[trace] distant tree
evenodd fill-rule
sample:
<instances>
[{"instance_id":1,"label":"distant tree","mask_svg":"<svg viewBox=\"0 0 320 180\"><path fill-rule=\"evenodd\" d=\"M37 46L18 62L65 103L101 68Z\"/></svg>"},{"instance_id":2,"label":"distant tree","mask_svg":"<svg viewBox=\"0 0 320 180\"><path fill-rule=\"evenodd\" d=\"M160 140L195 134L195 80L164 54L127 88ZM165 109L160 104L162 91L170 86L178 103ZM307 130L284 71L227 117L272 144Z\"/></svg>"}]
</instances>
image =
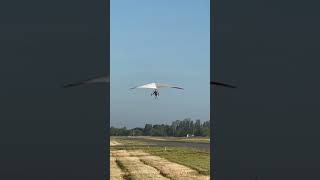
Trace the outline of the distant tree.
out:
<instances>
[{"instance_id":1,"label":"distant tree","mask_svg":"<svg viewBox=\"0 0 320 180\"><path fill-rule=\"evenodd\" d=\"M197 136L201 136L201 124L200 120L196 120L194 127L194 135Z\"/></svg>"},{"instance_id":2,"label":"distant tree","mask_svg":"<svg viewBox=\"0 0 320 180\"><path fill-rule=\"evenodd\" d=\"M132 130L132 135L135 136L142 136L143 134L143 128L135 128L133 129Z\"/></svg>"},{"instance_id":3,"label":"distant tree","mask_svg":"<svg viewBox=\"0 0 320 180\"><path fill-rule=\"evenodd\" d=\"M121 136L129 136L130 134L130 130L126 130L128 129L125 127L121 128L120 128L118 132L118 135Z\"/></svg>"},{"instance_id":4,"label":"distant tree","mask_svg":"<svg viewBox=\"0 0 320 180\"><path fill-rule=\"evenodd\" d=\"M152 124L146 124L143 131L143 135L146 136L151 136L152 134L152 128L153 130Z\"/></svg>"},{"instance_id":5,"label":"distant tree","mask_svg":"<svg viewBox=\"0 0 320 180\"><path fill-rule=\"evenodd\" d=\"M177 121L173 121L171 127L172 132L172 136L177 136L177 128L180 122L179 120L175 120Z\"/></svg>"},{"instance_id":6,"label":"distant tree","mask_svg":"<svg viewBox=\"0 0 320 180\"><path fill-rule=\"evenodd\" d=\"M160 125L154 125L152 131L152 136L167 136L166 127L165 129L166 125L162 124Z\"/></svg>"},{"instance_id":7,"label":"distant tree","mask_svg":"<svg viewBox=\"0 0 320 180\"><path fill-rule=\"evenodd\" d=\"M173 121L171 125L160 124L151 125L153 124L145 124L144 128L138 128L127 129L126 127L120 128L110 127L110 136L171 136L182 137L187 135L188 134L192 134L196 136L203 136L207 137L210 136L210 120L202 123L201 122L200 120L192 121L191 118L185 118L185 119L181 121L179 120Z\"/></svg>"},{"instance_id":8,"label":"distant tree","mask_svg":"<svg viewBox=\"0 0 320 180\"><path fill-rule=\"evenodd\" d=\"M201 136L206 136L206 137L210 136L210 121L207 121L202 124L201 132Z\"/></svg>"},{"instance_id":9,"label":"distant tree","mask_svg":"<svg viewBox=\"0 0 320 180\"><path fill-rule=\"evenodd\" d=\"M117 130L117 128L111 127L110 126L110 131L109 132L110 136L116 136Z\"/></svg>"},{"instance_id":10,"label":"distant tree","mask_svg":"<svg viewBox=\"0 0 320 180\"><path fill-rule=\"evenodd\" d=\"M167 125L164 126L164 127L166 135L167 136L173 136L173 132L171 128L171 126Z\"/></svg>"},{"instance_id":11,"label":"distant tree","mask_svg":"<svg viewBox=\"0 0 320 180\"><path fill-rule=\"evenodd\" d=\"M201 136L206 137L210 136L210 129L206 127L203 127L201 134Z\"/></svg>"},{"instance_id":12,"label":"distant tree","mask_svg":"<svg viewBox=\"0 0 320 180\"><path fill-rule=\"evenodd\" d=\"M161 136L161 130L160 125L153 125L152 132L152 136Z\"/></svg>"},{"instance_id":13,"label":"distant tree","mask_svg":"<svg viewBox=\"0 0 320 180\"><path fill-rule=\"evenodd\" d=\"M143 136L143 131L139 130L135 130L134 133L135 136Z\"/></svg>"}]
</instances>

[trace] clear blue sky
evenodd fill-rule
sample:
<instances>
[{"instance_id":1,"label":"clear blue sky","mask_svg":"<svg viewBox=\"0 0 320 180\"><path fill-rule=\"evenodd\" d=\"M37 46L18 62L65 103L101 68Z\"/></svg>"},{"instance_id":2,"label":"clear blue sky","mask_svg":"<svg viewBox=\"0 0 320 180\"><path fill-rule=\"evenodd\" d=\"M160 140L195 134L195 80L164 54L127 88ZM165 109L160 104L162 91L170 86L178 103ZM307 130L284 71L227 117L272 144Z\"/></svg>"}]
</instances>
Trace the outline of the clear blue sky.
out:
<instances>
[{"instance_id":1,"label":"clear blue sky","mask_svg":"<svg viewBox=\"0 0 320 180\"><path fill-rule=\"evenodd\" d=\"M110 46L111 48L111 82L110 86L111 90L111 125L116 126L125 126L129 128L142 126L146 123L170 123L175 120L182 120L186 118L199 119L203 121L209 120L210 114L210 23L210 0L111 0ZM157 100L150 96L151 90L138 89L136 90L129 90L130 87L151 82L166 83L181 86L186 89L184 91L173 89L160 89L160 98Z\"/></svg>"}]
</instances>

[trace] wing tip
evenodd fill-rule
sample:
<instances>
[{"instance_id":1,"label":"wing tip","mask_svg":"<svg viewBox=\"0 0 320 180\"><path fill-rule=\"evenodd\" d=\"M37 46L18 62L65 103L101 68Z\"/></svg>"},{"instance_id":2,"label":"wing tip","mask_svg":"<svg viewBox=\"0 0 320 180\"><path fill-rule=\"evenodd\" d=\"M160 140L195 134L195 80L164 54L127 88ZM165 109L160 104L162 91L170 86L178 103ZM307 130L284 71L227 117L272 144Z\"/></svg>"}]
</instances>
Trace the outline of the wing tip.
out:
<instances>
[{"instance_id":1,"label":"wing tip","mask_svg":"<svg viewBox=\"0 0 320 180\"><path fill-rule=\"evenodd\" d=\"M172 88L184 90L184 88L178 87L172 87Z\"/></svg>"},{"instance_id":2,"label":"wing tip","mask_svg":"<svg viewBox=\"0 0 320 180\"><path fill-rule=\"evenodd\" d=\"M210 81L210 84L214 85L218 85L231 88L238 88L236 86L228 84L218 82Z\"/></svg>"},{"instance_id":3,"label":"wing tip","mask_svg":"<svg viewBox=\"0 0 320 180\"><path fill-rule=\"evenodd\" d=\"M60 87L64 88L69 88L79 86L85 84L82 82L76 82L78 83L73 83L65 84Z\"/></svg>"}]
</instances>

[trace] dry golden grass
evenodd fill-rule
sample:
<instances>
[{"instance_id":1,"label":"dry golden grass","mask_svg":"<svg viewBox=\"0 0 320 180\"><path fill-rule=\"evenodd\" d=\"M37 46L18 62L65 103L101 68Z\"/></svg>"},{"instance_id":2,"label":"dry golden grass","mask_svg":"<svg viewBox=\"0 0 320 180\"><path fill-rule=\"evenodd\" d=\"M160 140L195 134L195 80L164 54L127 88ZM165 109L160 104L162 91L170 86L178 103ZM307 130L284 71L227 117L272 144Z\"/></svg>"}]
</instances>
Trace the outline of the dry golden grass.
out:
<instances>
[{"instance_id":1,"label":"dry golden grass","mask_svg":"<svg viewBox=\"0 0 320 180\"><path fill-rule=\"evenodd\" d=\"M122 169L122 171L127 172L126 176L130 179L137 180L146 180L150 179L159 180L168 180L166 179L179 180L181 179L186 180L209 180L210 178L209 176L205 176L200 174L195 170L185 166L172 162L160 157L152 155L143 151L139 150L116 150L110 152L116 166L118 161L118 169L114 168L111 169L111 177L119 177L119 173L121 174L121 171L119 172L119 164Z\"/></svg>"},{"instance_id":2,"label":"dry golden grass","mask_svg":"<svg viewBox=\"0 0 320 180\"><path fill-rule=\"evenodd\" d=\"M110 142L110 146L115 146L122 145L122 144L116 141L112 140Z\"/></svg>"},{"instance_id":3,"label":"dry golden grass","mask_svg":"<svg viewBox=\"0 0 320 180\"><path fill-rule=\"evenodd\" d=\"M110 173L111 171L110 179L113 180L121 180L125 179L123 178L125 174L123 171L122 173L122 171L118 165L117 166L116 159L114 157L110 157Z\"/></svg>"},{"instance_id":4,"label":"dry golden grass","mask_svg":"<svg viewBox=\"0 0 320 180\"><path fill-rule=\"evenodd\" d=\"M169 180L169 179L161 175L159 171L157 169L147 165L140 161L139 157L135 157L131 155L125 150L121 150L117 151L112 151L112 156L116 158L126 170L128 173L129 178L135 180L146 180L150 179L155 180ZM112 171L111 174L113 173Z\"/></svg>"},{"instance_id":5,"label":"dry golden grass","mask_svg":"<svg viewBox=\"0 0 320 180\"><path fill-rule=\"evenodd\" d=\"M187 180L208 180L211 178L208 176L200 175L197 171L188 167L175 163L169 161L165 159L158 156L153 156L147 153L140 151L130 151L130 154L133 155L140 156L140 160L146 164L156 168L157 169L161 172L161 174L174 180L182 179Z\"/></svg>"}]
</instances>

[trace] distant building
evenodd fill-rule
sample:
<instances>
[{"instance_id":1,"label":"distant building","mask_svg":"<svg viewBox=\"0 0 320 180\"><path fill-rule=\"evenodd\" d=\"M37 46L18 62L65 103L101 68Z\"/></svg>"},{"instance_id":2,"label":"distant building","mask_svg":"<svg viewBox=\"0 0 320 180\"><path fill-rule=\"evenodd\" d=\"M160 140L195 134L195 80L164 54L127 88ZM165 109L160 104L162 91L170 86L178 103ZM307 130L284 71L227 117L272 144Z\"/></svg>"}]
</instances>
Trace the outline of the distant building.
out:
<instances>
[{"instance_id":1,"label":"distant building","mask_svg":"<svg viewBox=\"0 0 320 180\"><path fill-rule=\"evenodd\" d=\"M187 134L186 136L187 138L192 137L194 137L194 135L192 134Z\"/></svg>"}]
</instances>

